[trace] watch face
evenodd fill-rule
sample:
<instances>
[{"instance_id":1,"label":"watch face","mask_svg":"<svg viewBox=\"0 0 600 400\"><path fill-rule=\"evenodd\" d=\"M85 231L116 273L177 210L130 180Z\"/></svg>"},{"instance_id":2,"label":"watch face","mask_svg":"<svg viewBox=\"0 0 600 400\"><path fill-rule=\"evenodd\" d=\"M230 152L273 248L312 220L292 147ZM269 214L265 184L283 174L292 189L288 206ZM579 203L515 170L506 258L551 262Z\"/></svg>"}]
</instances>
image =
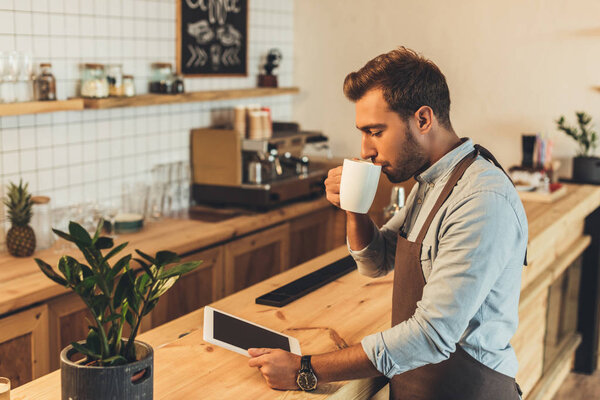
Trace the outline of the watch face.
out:
<instances>
[{"instance_id":1,"label":"watch face","mask_svg":"<svg viewBox=\"0 0 600 400\"><path fill-rule=\"evenodd\" d=\"M316 388L317 384L317 380L315 375L311 372L300 372L297 378L297 382L300 388L305 391L309 390L313 390Z\"/></svg>"}]
</instances>

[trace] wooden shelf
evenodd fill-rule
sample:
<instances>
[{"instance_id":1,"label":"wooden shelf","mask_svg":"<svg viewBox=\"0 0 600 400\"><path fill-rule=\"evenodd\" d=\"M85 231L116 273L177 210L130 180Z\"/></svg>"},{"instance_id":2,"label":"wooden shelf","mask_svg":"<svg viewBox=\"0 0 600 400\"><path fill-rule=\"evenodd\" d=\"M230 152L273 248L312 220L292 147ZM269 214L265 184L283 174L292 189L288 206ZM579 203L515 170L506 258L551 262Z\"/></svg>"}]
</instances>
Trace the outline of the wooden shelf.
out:
<instances>
[{"instance_id":1,"label":"wooden shelf","mask_svg":"<svg viewBox=\"0 0 600 400\"><path fill-rule=\"evenodd\" d=\"M113 97L102 99L93 99L75 98L67 100L53 101L41 101L0 104L0 117L7 116L65 111L74 111L86 109L105 109L125 107L132 107L194 102L214 101L291 94L299 93L299 87L286 87L284 88L257 88L192 92L174 95L166 94L147 94L131 97L121 98Z\"/></svg>"},{"instance_id":2,"label":"wooden shelf","mask_svg":"<svg viewBox=\"0 0 600 400\"><path fill-rule=\"evenodd\" d=\"M289 94L294 94L299 92L299 88L295 87L288 87L284 88L257 88L226 90L217 90L185 93L172 95L170 94L146 94L125 98L87 99L83 99L85 109L104 109L124 107L150 106L155 105L181 103L212 101L226 100L243 98L262 97Z\"/></svg>"},{"instance_id":3,"label":"wooden shelf","mask_svg":"<svg viewBox=\"0 0 600 400\"><path fill-rule=\"evenodd\" d=\"M15 103L0 104L0 117L5 116L9 116L29 114L45 113L63 111L84 110L84 103L83 99L76 98L76 99L49 101L38 101Z\"/></svg>"}]
</instances>

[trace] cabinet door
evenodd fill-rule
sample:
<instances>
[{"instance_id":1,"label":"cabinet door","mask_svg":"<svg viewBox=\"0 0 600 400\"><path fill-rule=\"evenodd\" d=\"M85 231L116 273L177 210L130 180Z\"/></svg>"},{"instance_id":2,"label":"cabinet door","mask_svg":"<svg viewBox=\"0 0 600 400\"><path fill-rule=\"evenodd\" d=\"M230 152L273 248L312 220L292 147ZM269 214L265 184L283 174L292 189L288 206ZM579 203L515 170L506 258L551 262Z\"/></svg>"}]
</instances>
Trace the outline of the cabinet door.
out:
<instances>
[{"instance_id":1,"label":"cabinet door","mask_svg":"<svg viewBox=\"0 0 600 400\"><path fill-rule=\"evenodd\" d=\"M60 352L69 345L74 342L86 339L89 329L90 323L95 324L93 317L79 296L72 293L51 300L48 304L49 310L50 367L52 371L60 367ZM128 337L131 331L126 323L123 329L123 337ZM143 323L140 329L140 333L145 330Z\"/></svg>"},{"instance_id":2,"label":"cabinet door","mask_svg":"<svg viewBox=\"0 0 600 400\"><path fill-rule=\"evenodd\" d=\"M191 254L182 259L182 262L195 261L203 260L202 264L195 270L181 277L172 288L161 297L157 305L151 314L152 327L158 326L202 307L223 297L223 246L216 248L202 251Z\"/></svg>"},{"instance_id":3,"label":"cabinet door","mask_svg":"<svg viewBox=\"0 0 600 400\"><path fill-rule=\"evenodd\" d=\"M290 222L290 259L289 266L293 267L318 256L324 253L328 250L328 242L332 225L331 220L334 216L334 210L327 207L327 209L306 215L295 219Z\"/></svg>"},{"instance_id":4,"label":"cabinet door","mask_svg":"<svg viewBox=\"0 0 600 400\"><path fill-rule=\"evenodd\" d=\"M21 385L39 377L49 372L48 323L48 313L46 305L42 305L0 319L0 376L9 377L13 388Z\"/></svg>"},{"instance_id":5,"label":"cabinet door","mask_svg":"<svg viewBox=\"0 0 600 400\"><path fill-rule=\"evenodd\" d=\"M289 264L289 224L287 223L245 237L234 241L225 245L225 295L231 294L254 284L283 271Z\"/></svg>"}]
</instances>

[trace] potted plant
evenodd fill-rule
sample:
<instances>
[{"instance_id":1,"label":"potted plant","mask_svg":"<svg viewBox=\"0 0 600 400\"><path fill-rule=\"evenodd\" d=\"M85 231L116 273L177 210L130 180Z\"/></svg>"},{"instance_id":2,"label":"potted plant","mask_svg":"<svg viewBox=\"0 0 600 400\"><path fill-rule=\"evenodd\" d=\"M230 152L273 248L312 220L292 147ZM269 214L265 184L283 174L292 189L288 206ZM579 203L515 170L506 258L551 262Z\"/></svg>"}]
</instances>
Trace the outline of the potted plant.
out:
<instances>
[{"instance_id":1,"label":"potted plant","mask_svg":"<svg viewBox=\"0 0 600 400\"><path fill-rule=\"evenodd\" d=\"M60 237L75 244L82 254L87 264L67 255L60 257L57 271L40 259L34 259L42 272L53 281L74 291L85 302L94 320L89 322L89 331L86 340L73 343L61 351L61 387L63 400L138 399L153 399L153 350L148 344L135 340L142 320L156 305L159 299L182 275L195 269L202 262L191 262L175 265L167 270L166 266L181 261L175 253L161 250L152 257L136 249L140 258L133 259L141 265L138 270L131 269L132 254L125 255L112 264L112 259L129 244L124 243L114 247L113 239L99 235L104 221L100 221L93 237L79 224L70 221L68 232L53 230ZM123 338L123 327L130 326L129 338ZM77 354L82 360L77 361Z\"/></svg>"},{"instance_id":2,"label":"potted plant","mask_svg":"<svg viewBox=\"0 0 600 400\"><path fill-rule=\"evenodd\" d=\"M577 155L573 160L573 166L572 179L577 182L581 182L600 183L600 158L592 155L597 145L598 137L595 131L592 130L591 121L592 117L584 112L576 112L577 121L578 127L569 126L565 124L565 119L563 115L556 121L558 130L559 129L578 142L579 146L579 150Z\"/></svg>"}]
</instances>

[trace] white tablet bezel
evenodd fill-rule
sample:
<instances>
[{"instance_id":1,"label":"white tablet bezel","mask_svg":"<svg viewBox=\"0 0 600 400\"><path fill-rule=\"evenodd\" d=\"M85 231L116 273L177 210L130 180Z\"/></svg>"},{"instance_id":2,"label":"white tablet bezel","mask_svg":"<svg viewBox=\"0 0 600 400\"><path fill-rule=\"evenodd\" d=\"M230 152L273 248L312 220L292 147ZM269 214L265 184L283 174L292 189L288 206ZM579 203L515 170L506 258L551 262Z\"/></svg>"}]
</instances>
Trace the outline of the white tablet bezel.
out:
<instances>
[{"instance_id":1,"label":"white tablet bezel","mask_svg":"<svg viewBox=\"0 0 600 400\"><path fill-rule=\"evenodd\" d=\"M209 306L205 306L204 311L204 318L203 339L207 342L249 357L247 350L219 340L214 338L213 321L213 312L216 311L246 323L277 334L284 337L288 338L290 350L291 353L301 355L300 346L298 341L296 338L283 334L282 333L265 327L220 310L215 309Z\"/></svg>"}]
</instances>

